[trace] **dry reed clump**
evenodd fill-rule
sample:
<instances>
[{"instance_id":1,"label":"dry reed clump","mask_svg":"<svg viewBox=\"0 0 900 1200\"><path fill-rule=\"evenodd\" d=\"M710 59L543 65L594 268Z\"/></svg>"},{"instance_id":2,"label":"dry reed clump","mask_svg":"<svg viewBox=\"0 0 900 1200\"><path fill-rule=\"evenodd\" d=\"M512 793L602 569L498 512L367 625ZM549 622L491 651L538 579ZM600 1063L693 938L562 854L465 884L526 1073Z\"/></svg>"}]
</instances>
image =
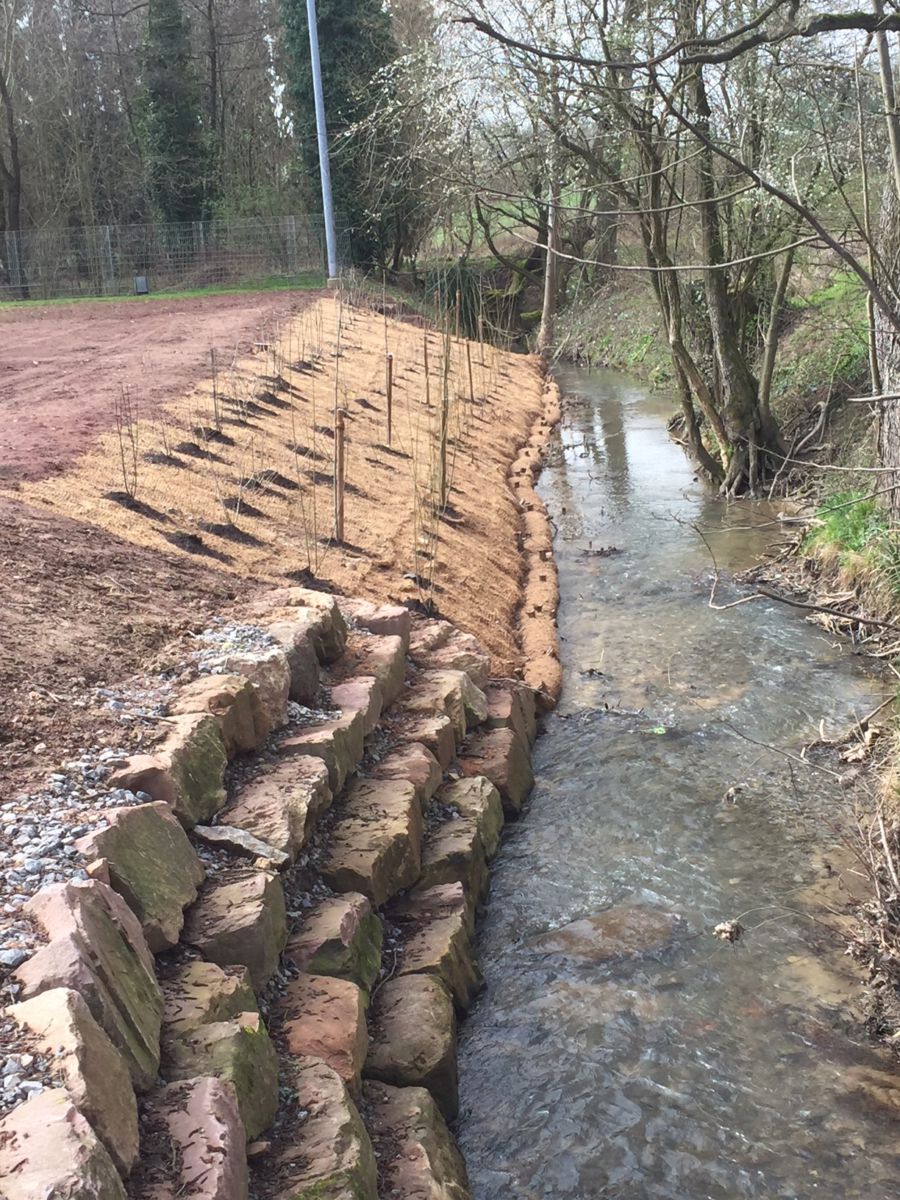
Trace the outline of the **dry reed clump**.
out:
<instances>
[{"instance_id":1,"label":"dry reed clump","mask_svg":"<svg viewBox=\"0 0 900 1200\"><path fill-rule=\"evenodd\" d=\"M542 409L543 383L537 360L457 338L448 330L428 330L369 311L340 294L314 304L266 337L248 357L213 348L209 379L186 396L175 397L151 419L141 415L140 389L134 386L120 406L115 427L63 476L27 485L17 494L28 502L94 523L132 542L201 559L238 574L271 581L319 579L331 587L376 599L418 603L473 631L492 652L498 670L510 673L522 664L515 633L521 571L516 542L521 513L507 482L507 470ZM391 425L388 429L386 389L390 361ZM335 473L342 449L344 470Z\"/></svg>"}]
</instances>

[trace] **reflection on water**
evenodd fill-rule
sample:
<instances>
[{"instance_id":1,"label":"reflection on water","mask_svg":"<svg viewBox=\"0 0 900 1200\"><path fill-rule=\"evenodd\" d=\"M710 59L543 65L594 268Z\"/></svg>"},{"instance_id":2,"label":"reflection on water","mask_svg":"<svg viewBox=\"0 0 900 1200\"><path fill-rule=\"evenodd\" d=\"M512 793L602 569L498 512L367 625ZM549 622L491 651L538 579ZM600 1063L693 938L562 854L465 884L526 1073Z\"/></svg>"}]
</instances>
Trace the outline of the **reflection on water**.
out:
<instances>
[{"instance_id":1,"label":"reflection on water","mask_svg":"<svg viewBox=\"0 0 900 1200\"><path fill-rule=\"evenodd\" d=\"M510 830L499 856L479 946L488 989L462 1029L460 1138L478 1200L594 1199L691 1200L776 1197L878 1200L896 1195L900 1176L897 1085L888 1056L859 1037L833 933L803 913L808 893L820 883L847 805L830 776L806 772L765 746L796 747L818 735L840 730L879 703L880 686L855 659L791 610L763 600L718 612L708 608L711 560L697 527L703 529L723 570L739 569L778 534L766 505L722 505L708 494L664 429L672 405L613 373L569 370L559 380L573 400L541 486L557 529L565 694L536 749L537 787L527 816ZM625 903L678 914L675 941L611 958L546 953L546 931ZM740 916L749 933L735 947L711 937L713 925Z\"/></svg>"}]
</instances>

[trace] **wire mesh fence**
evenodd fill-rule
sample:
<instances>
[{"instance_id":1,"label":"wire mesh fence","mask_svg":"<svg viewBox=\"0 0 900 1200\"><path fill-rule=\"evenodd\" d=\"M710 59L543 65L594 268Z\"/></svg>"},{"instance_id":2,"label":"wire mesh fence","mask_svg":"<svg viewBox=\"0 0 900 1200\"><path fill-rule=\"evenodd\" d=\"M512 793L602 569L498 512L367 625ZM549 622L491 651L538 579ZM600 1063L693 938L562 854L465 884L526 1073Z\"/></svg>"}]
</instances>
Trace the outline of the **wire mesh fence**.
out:
<instances>
[{"instance_id":1,"label":"wire mesh fence","mask_svg":"<svg viewBox=\"0 0 900 1200\"><path fill-rule=\"evenodd\" d=\"M35 230L0 233L0 301L124 295L146 290L154 292L244 285L325 273L325 242L323 217L318 214L272 218L222 219L171 224L142 224Z\"/></svg>"}]
</instances>

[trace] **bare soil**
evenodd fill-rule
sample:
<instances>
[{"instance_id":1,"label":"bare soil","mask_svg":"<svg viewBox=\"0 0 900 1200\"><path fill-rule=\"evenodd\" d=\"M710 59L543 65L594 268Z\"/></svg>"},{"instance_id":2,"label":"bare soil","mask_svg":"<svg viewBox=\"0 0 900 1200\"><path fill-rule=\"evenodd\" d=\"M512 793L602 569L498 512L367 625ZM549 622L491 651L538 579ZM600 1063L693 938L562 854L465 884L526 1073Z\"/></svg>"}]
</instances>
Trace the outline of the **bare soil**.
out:
<instances>
[{"instance_id":1,"label":"bare soil","mask_svg":"<svg viewBox=\"0 0 900 1200\"><path fill-rule=\"evenodd\" d=\"M111 416L114 385L104 382L106 400L99 400L86 362L67 376L64 358L4 378L0 417L34 408L45 414L44 433L2 430L0 438L18 449L2 458L12 483L0 501L0 797L22 791L84 745L121 744L123 729L101 701L79 705L92 687L114 685L147 668L161 647L207 625L216 614L240 619L244 601L259 589L293 581L437 612L477 636L493 655L496 675L518 674L524 661L517 631L531 539L522 542L522 503L508 477L519 448L535 441L548 394L537 360L451 340L447 379L449 503L442 513L433 504L440 437L444 338L430 331L428 392L426 396L423 329L318 298L289 317L276 301L223 297L228 303L203 317L207 301L157 305L147 326L129 304L94 306L120 348L122 368L137 371L162 341L147 406L119 437ZM347 479L344 541L334 539L335 404L347 413ZM215 401L207 367L211 330L227 328L272 349L220 359ZM386 445L385 342L394 356L393 431ZM41 335L52 346L57 309L47 308ZM122 493L135 462L137 483L132 497ZM65 399L57 393L60 374L68 380ZM71 337L69 309L60 318ZM95 424L84 423L85 402ZM1 361L13 358L5 341Z\"/></svg>"},{"instance_id":2,"label":"bare soil","mask_svg":"<svg viewBox=\"0 0 900 1200\"><path fill-rule=\"evenodd\" d=\"M267 340L273 330L319 295L313 291L202 296L183 300L150 299L12 308L0 312L0 485L40 479L63 471L103 432L113 427L115 402L127 388L142 413L149 415L161 404L209 374L211 347L225 360L247 353L255 341Z\"/></svg>"}]
</instances>

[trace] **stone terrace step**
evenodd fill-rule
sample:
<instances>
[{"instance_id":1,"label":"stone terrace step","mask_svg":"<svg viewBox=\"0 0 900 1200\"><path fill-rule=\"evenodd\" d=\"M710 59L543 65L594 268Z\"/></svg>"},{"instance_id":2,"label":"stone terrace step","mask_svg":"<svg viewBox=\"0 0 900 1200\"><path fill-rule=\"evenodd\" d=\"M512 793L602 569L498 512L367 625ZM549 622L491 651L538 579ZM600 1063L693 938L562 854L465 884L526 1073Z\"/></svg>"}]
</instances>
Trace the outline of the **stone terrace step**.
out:
<instances>
[{"instance_id":1,"label":"stone terrace step","mask_svg":"<svg viewBox=\"0 0 900 1200\"><path fill-rule=\"evenodd\" d=\"M487 717L487 703L483 692L475 685L463 670L422 670L414 679L409 691L400 702L400 710L412 716L424 717L445 716L452 722L458 743L464 739L468 729L475 727Z\"/></svg>"},{"instance_id":2,"label":"stone terrace step","mask_svg":"<svg viewBox=\"0 0 900 1200\"><path fill-rule=\"evenodd\" d=\"M466 1012L484 983L476 960L473 942L473 915L460 882L440 885L394 901L387 910L388 920L398 928L401 941L400 953L396 972L398 976L417 974L431 975L441 980L450 992L459 1011Z\"/></svg>"},{"instance_id":3,"label":"stone terrace step","mask_svg":"<svg viewBox=\"0 0 900 1200\"><path fill-rule=\"evenodd\" d=\"M316 975L328 975L350 980L368 993L380 973L383 930L382 922L365 896L352 892L324 899L307 911L299 925L289 938L284 954L284 960L299 969Z\"/></svg>"},{"instance_id":4,"label":"stone terrace step","mask_svg":"<svg viewBox=\"0 0 900 1200\"><path fill-rule=\"evenodd\" d=\"M417 1087L398 1088L368 1080L363 1091L370 1118L370 1126L382 1180L382 1195L400 1200L472 1200L465 1163L440 1111L428 1091Z\"/></svg>"},{"instance_id":5,"label":"stone terrace step","mask_svg":"<svg viewBox=\"0 0 900 1200\"><path fill-rule=\"evenodd\" d=\"M277 746L278 752L285 757L297 755L319 757L325 764L328 771L329 785L334 796L339 793L348 779L357 769L363 757L365 730L365 714L359 710L347 711L337 717L318 724L311 725L284 738Z\"/></svg>"},{"instance_id":6,"label":"stone terrace step","mask_svg":"<svg viewBox=\"0 0 900 1200\"><path fill-rule=\"evenodd\" d=\"M376 1161L368 1133L344 1083L335 1071L319 1059L287 1058L283 1066L283 1085L295 1093L294 1113L302 1115L280 1132L278 1151L262 1159L254 1174L268 1195L284 1200L378 1200Z\"/></svg>"},{"instance_id":7,"label":"stone terrace step","mask_svg":"<svg viewBox=\"0 0 900 1200\"><path fill-rule=\"evenodd\" d=\"M517 816L534 785L534 778L527 743L523 743L513 728L494 728L472 734L465 744L459 756L459 765L464 774L470 776L483 776L489 779L499 791L507 816Z\"/></svg>"},{"instance_id":8,"label":"stone terrace step","mask_svg":"<svg viewBox=\"0 0 900 1200\"><path fill-rule=\"evenodd\" d=\"M345 654L330 671L331 683L339 683L354 675L375 677L381 686L385 706L393 703L403 690L406 673L406 644L401 636L377 635L361 631L352 631L349 636Z\"/></svg>"},{"instance_id":9,"label":"stone terrace step","mask_svg":"<svg viewBox=\"0 0 900 1200\"><path fill-rule=\"evenodd\" d=\"M233 1086L228 1081L211 1077L202 1077L167 1085L153 1094L147 1106L144 1122L145 1143L152 1151L161 1150L131 1182L129 1188L130 1200L246 1200L248 1189L246 1136Z\"/></svg>"},{"instance_id":10,"label":"stone terrace step","mask_svg":"<svg viewBox=\"0 0 900 1200\"><path fill-rule=\"evenodd\" d=\"M287 933L284 893L280 877L272 873L250 869L233 868L208 880L199 899L188 912L182 939L209 961L224 967L238 965L247 966L255 989L261 989L276 971Z\"/></svg>"},{"instance_id":11,"label":"stone terrace step","mask_svg":"<svg viewBox=\"0 0 900 1200\"><path fill-rule=\"evenodd\" d=\"M415 883L420 874L423 822L421 808L414 785L406 780L363 780L357 781L349 788L341 806L341 815L334 829L321 869L325 882L336 892L356 891L363 894L377 907Z\"/></svg>"},{"instance_id":12,"label":"stone terrace step","mask_svg":"<svg viewBox=\"0 0 900 1200\"><path fill-rule=\"evenodd\" d=\"M456 1021L451 995L441 981L429 975L409 975L389 979L376 991L371 1012L372 1038L364 1070L365 1077L400 1087L417 1086L428 1088L447 1120L452 1120L458 1112Z\"/></svg>"},{"instance_id":13,"label":"stone terrace step","mask_svg":"<svg viewBox=\"0 0 900 1200\"><path fill-rule=\"evenodd\" d=\"M262 772L243 784L239 791L220 816L219 823L245 830L293 860L309 839L319 818L330 807L332 799L327 765L323 758L303 755L290 755L282 760L266 764Z\"/></svg>"},{"instance_id":14,"label":"stone terrace step","mask_svg":"<svg viewBox=\"0 0 900 1200\"><path fill-rule=\"evenodd\" d=\"M428 830L423 846L421 875L415 889L419 893L440 884L461 883L469 906L474 910L485 899L489 884L487 859L476 817L460 815L451 818Z\"/></svg>"},{"instance_id":15,"label":"stone terrace step","mask_svg":"<svg viewBox=\"0 0 900 1200\"><path fill-rule=\"evenodd\" d=\"M402 744L386 754L370 771L371 777L377 779L398 779L410 781L415 788L418 799L423 808L432 797L442 782L442 772L441 765L429 749L420 743Z\"/></svg>"},{"instance_id":16,"label":"stone terrace step","mask_svg":"<svg viewBox=\"0 0 900 1200\"><path fill-rule=\"evenodd\" d=\"M280 1041L289 1055L319 1058L337 1072L355 1098L360 1097L361 1073L368 1049L366 1018L367 997L355 983L335 977L301 974L288 983L279 1006L281 1020Z\"/></svg>"}]
</instances>

